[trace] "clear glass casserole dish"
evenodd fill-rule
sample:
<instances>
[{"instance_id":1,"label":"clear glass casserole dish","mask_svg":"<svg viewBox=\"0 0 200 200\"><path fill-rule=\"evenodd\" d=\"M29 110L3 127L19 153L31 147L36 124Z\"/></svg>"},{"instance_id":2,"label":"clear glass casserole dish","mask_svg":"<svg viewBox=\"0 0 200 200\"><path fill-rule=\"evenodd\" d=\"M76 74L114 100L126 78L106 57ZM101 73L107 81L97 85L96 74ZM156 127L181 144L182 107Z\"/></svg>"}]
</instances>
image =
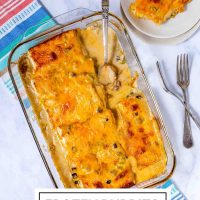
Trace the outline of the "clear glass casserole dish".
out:
<instances>
[{"instance_id":1,"label":"clear glass casserole dish","mask_svg":"<svg viewBox=\"0 0 200 200\"><path fill-rule=\"evenodd\" d=\"M35 118L31 104L29 102L28 96L24 87L21 83L22 83L17 66L20 56L27 52L30 48L61 33L65 31L79 28L83 29L90 25L93 22L100 21L102 18L102 12L95 12L85 9L81 8L63 14L49 20L44 24L40 24L35 28L37 33L26 39L26 33L24 36L25 39L14 48L11 53L9 57L8 64L8 70L18 98L36 144L44 163L50 177L53 183L56 188L62 188L63 184L61 181L50 154L45 140L38 124ZM120 44L125 54L127 63L132 73L136 71L139 73L138 83L138 87L145 95L152 112L156 119L159 126L167 158L167 162L165 171L160 176L143 182L138 184L134 187L144 188L156 185L168 179L172 174L173 170L175 166L175 157L167 135L167 131L163 120L157 103L151 88L148 82L145 74L138 57L134 46L124 25L121 20L114 15L110 13L109 22L109 27L113 29L117 36ZM44 25L47 27L45 31L40 31Z\"/></svg>"}]
</instances>

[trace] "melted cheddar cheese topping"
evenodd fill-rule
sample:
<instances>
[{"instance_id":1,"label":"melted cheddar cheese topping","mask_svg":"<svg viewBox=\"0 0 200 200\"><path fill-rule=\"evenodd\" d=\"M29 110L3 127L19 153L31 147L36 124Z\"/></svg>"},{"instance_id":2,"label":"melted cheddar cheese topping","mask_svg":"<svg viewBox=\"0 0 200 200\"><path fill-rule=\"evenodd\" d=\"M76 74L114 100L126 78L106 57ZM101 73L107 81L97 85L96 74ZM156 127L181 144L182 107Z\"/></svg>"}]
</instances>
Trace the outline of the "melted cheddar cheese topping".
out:
<instances>
[{"instance_id":1,"label":"melted cheddar cheese topping","mask_svg":"<svg viewBox=\"0 0 200 200\"><path fill-rule=\"evenodd\" d=\"M153 21L158 24L162 24L163 23L170 18L174 17L179 13L183 12L185 9L185 5L191 0L135 0L130 6L130 13L135 17L140 18L144 18L149 19Z\"/></svg>"},{"instance_id":2,"label":"melted cheddar cheese topping","mask_svg":"<svg viewBox=\"0 0 200 200\"><path fill-rule=\"evenodd\" d=\"M133 93L130 93L127 97L121 100L117 105L117 110L119 113L120 124L119 125L119 130L122 134L123 145L125 149L127 154L132 160L132 165L136 172L136 182L142 182L149 179L153 176L164 171L166 162L165 153L163 150L163 146L162 141L159 134L159 129L156 120L152 114L148 106L147 101L144 95L138 91ZM149 168L153 165L154 167Z\"/></svg>"},{"instance_id":3,"label":"melted cheddar cheese topping","mask_svg":"<svg viewBox=\"0 0 200 200\"><path fill-rule=\"evenodd\" d=\"M91 188L121 188L130 187L137 183L147 180L162 174L165 169L166 161L166 157L156 120L152 115L145 97L140 91L135 88L137 76L137 74L132 78L121 49L113 31L109 30L109 38L111 38L110 48L113 52L109 52L109 59L117 68L119 73L118 78L118 82L104 86L99 83L97 74L98 68L102 63L103 58L102 37L102 33L99 27L91 26L84 30L76 30L65 32L46 41L30 49L29 52L22 57L19 63L19 68L23 82L25 86L37 117L37 119L47 142L53 159L62 181L66 187Z\"/></svg>"}]
</instances>

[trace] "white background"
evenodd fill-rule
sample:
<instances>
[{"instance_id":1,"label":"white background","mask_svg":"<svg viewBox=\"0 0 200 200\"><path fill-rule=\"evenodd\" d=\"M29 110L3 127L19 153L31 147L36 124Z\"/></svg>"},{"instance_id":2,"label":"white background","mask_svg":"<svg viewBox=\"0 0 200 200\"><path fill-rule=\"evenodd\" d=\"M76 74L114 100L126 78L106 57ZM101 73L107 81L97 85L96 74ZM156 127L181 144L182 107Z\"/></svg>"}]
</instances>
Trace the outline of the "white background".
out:
<instances>
[{"instance_id":1,"label":"white background","mask_svg":"<svg viewBox=\"0 0 200 200\"><path fill-rule=\"evenodd\" d=\"M193 108L200 114L200 31L198 31L191 39L177 46L159 46L146 44L139 40L134 33L130 33L146 73L155 93L168 128L169 134L177 160L177 165L174 174L172 178L183 193L187 196L189 200L199 200L200 196L199 192L200 186L200 132L192 122L192 126L194 141L194 147L189 150L185 149L182 144L183 126L183 117L184 112L182 107L177 100L165 93L161 87L156 69L155 63L158 59L164 62L168 81L177 92L181 91L176 85L175 65L176 61L176 56L181 53L190 53L193 58L191 77L191 84L189 89L190 93L190 101ZM0 199L5 200L30 200L34 199L34 188L50 188L52 185L41 159L33 140L19 104L8 92L0 80ZM101 0L41 0L53 15L56 15L71 9L79 7L84 7L96 10L100 8ZM111 7L111 11L120 16L120 5L119 0L110 0Z\"/></svg>"},{"instance_id":2,"label":"white background","mask_svg":"<svg viewBox=\"0 0 200 200\"><path fill-rule=\"evenodd\" d=\"M45 190L38 190L36 193L36 200L170 200L170 194L168 191L164 190L159 190L159 192L151 189L152 190L147 190L143 191L139 190L134 190L134 193L126 190L126 191L121 189L119 190L109 190L99 189L87 190L87 192L84 190L79 190L79 193L76 192L75 193L73 189L69 191L66 191L69 192L70 193L67 193L63 190L53 190L55 191L49 190L51 191ZM39 198L39 192L41 192L40 195L40 199ZM80 192L84 192L85 193L80 193Z\"/></svg>"}]
</instances>

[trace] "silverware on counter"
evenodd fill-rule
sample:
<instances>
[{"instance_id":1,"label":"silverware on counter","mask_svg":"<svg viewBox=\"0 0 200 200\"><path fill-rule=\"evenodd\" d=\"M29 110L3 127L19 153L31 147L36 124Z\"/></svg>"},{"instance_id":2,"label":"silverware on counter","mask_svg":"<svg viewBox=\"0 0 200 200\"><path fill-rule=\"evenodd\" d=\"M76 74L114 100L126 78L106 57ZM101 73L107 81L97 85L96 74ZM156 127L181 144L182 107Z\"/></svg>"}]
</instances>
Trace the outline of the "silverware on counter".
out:
<instances>
[{"instance_id":1,"label":"silverware on counter","mask_svg":"<svg viewBox=\"0 0 200 200\"><path fill-rule=\"evenodd\" d=\"M183 99L185 103L186 106L189 106L189 102L188 89L190 82L190 73L189 66L188 55L184 54L182 54L177 56L177 83L182 90L183 94ZM190 118L187 110L185 109L184 128L183 143L186 148L189 148L193 146L192 131L191 129Z\"/></svg>"},{"instance_id":2,"label":"silverware on counter","mask_svg":"<svg viewBox=\"0 0 200 200\"><path fill-rule=\"evenodd\" d=\"M192 112L189 106L185 104L184 100L178 95L171 90L169 88L167 85L162 72L160 66L159 62L157 60L157 67L160 77L163 89L168 93L177 98L182 104L185 108L192 119L195 123L198 128L200 129L200 122L195 116Z\"/></svg>"}]
</instances>

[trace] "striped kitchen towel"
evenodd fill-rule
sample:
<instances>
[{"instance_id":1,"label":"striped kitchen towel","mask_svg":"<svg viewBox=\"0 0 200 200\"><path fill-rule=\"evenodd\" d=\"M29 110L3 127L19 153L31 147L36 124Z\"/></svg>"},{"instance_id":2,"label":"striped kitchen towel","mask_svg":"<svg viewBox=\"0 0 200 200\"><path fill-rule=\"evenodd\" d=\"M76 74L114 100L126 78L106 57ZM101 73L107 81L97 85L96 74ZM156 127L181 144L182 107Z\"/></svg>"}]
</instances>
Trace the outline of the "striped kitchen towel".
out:
<instances>
[{"instance_id":1,"label":"striped kitchen towel","mask_svg":"<svg viewBox=\"0 0 200 200\"><path fill-rule=\"evenodd\" d=\"M44 7L36 0L0 0L0 71L1 71L7 67L7 61L9 54L10 50L23 39L24 35L29 28L46 21L50 18L50 16ZM26 34L30 35L32 34L36 31L37 27L36 27L32 29Z\"/></svg>"},{"instance_id":2,"label":"striped kitchen towel","mask_svg":"<svg viewBox=\"0 0 200 200\"><path fill-rule=\"evenodd\" d=\"M7 62L10 51L21 41L26 38L33 35L45 30L51 27L55 24L53 20L49 20L51 17L45 8L36 0L0 0L0 76L3 82L12 94L14 94L14 97L17 98L9 75L7 71ZM17 71L17 66L14 66L13 69L15 79L19 87L19 90L23 100L24 104L27 109L29 114L33 117L33 116L29 101L22 86L21 80Z\"/></svg>"},{"instance_id":3,"label":"striped kitchen towel","mask_svg":"<svg viewBox=\"0 0 200 200\"><path fill-rule=\"evenodd\" d=\"M169 180L162 185L157 187L158 188L165 189L169 189L171 194L171 200L187 200L187 199L180 191L177 187L172 180Z\"/></svg>"}]
</instances>

